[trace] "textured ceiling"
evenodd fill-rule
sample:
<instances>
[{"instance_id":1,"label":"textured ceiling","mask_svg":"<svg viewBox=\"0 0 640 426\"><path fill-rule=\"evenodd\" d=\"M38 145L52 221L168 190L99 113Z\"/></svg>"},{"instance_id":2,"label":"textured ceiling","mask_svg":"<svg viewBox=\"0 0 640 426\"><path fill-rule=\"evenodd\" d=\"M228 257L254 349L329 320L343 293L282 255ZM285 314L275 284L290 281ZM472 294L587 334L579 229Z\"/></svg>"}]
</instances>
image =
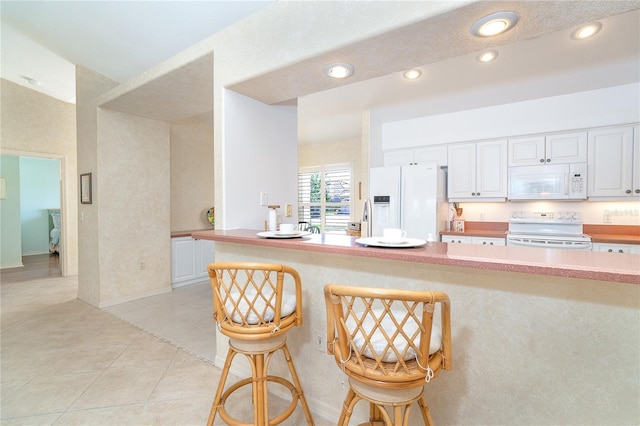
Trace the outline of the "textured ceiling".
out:
<instances>
[{"instance_id":1,"label":"textured ceiling","mask_svg":"<svg viewBox=\"0 0 640 426\"><path fill-rule=\"evenodd\" d=\"M489 48L534 38L563 29L572 28L584 23L640 8L639 1L535 1L498 2L478 2L432 18L363 41L257 77L229 88L269 104L275 104L289 101L298 97L340 86L379 77L417 66L421 66ZM511 30L500 36L484 39L472 36L469 31L475 21L498 10L512 10L520 16L518 24ZM336 58L351 63L356 70L353 76L341 81L326 78L321 71L327 63L335 62Z\"/></svg>"},{"instance_id":2,"label":"textured ceiling","mask_svg":"<svg viewBox=\"0 0 640 426\"><path fill-rule=\"evenodd\" d=\"M321 98L324 92L332 96L321 105L316 104L309 107L313 115L299 109L301 131L317 122L316 128L333 129L351 128L341 134L318 131L315 135L300 135L302 143L311 143L355 137L359 134L362 109L389 104L405 81L398 81L397 72L413 67L431 65L444 67L442 80L434 83L455 91L456 85L465 86L467 81L454 81L453 76L459 76L477 85L495 83L497 77L506 81L517 79L519 74L531 74L517 63L488 72L484 70L465 77L463 72L486 64L459 64L456 60L489 47L504 49L522 46L520 54L525 56L531 48L538 63L546 57L551 59L545 69L528 61L520 61L537 72L552 72L551 67L571 69L573 60L576 67L586 66L577 57L557 58L557 43L569 44L554 37L569 38L562 30L570 30L583 23L640 9L640 2L634 1L546 1L499 2L500 10L514 10L520 17L518 25L510 31L496 38L480 39L470 35L469 28L479 18L497 10L495 2L479 2L464 6L453 11L376 36L273 71L233 85L230 89L269 104L296 104L300 97ZM210 87L212 79L212 59L207 57L169 73L102 106L171 122L198 115L210 116L211 91L196 88ZM353 76L342 81L328 78L322 74L322 67L338 59L352 63L357 71ZM624 47L638 53L638 14L634 13L626 22L631 28ZM434 89L423 86L424 92L417 90L403 98L407 102L430 94ZM601 54L591 50L590 58ZM600 50L612 50L606 46L600 46ZM491 66L500 67L499 61ZM367 87L365 92L357 87Z\"/></svg>"}]
</instances>

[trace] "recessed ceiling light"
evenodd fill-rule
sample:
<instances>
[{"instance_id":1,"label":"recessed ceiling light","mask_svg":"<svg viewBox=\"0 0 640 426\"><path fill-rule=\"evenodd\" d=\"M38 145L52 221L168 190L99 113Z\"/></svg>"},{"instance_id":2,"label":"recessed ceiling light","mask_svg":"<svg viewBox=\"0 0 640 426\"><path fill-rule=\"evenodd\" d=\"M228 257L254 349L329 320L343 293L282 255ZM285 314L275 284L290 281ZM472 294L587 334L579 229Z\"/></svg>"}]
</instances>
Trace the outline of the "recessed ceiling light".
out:
<instances>
[{"instance_id":1,"label":"recessed ceiling light","mask_svg":"<svg viewBox=\"0 0 640 426\"><path fill-rule=\"evenodd\" d=\"M498 51L494 50L488 50L481 53L477 56L477 60L484 63L490 62L497 58L498 54Z\"/></svg>"},{"instance_id":2,"label":"recessed ceiling light","mask_svg":"<svg viewBox=\"0 0 640 426\"><path fill-rule=\"evenodd\" d=\"M324 66L324 73L328 76L333 78L340 79L345 78L350 76L354 73L354 69L352 65L345 63L332 63Z\"/></svg>"},{"instance_id":3,"label":"recessed ceiling light","mask_svg":"<svg viewBox=\"0 0 640 426\"><path fill-rule=\"evenodd\" d=\"M518 15L513 12L503 11L505 12L497 12L486 16L478 20L471 28L471 32L474 36L481 37L491 37L505 32L512 28L518 22Z\"/></svg>"},{"instance_id":4,"label":"recessed ceiling light","mask_svg":"<svg viewBox=\"0 0 640 426\"><path fill-rule=\"evenodd\" d=\"M419 78L422 74L422 72L418 69L416 68L405 71L403 74L404 78L410 80L414 80Z\"/></svg>"},{"instance_id":5,"label":"recessed ceiling light","mask_svg":"<svg viewBox=\"0 0 640 426\"><path fill-rule=\"evenodd\" d=\"M29 83L36 86L40 86L41 84L42 83L38 80L27 76L20 76L24 79Z\"/></svg>"},{"instance_id":6,"label":"recessed ceiling light","mask_svg":"<svg viewBox=\"0 0 640 426\"><path fill-rule=\"evenodd\" d=\"M590 37L594 35L600 31L603 25L599 22L595 22L583 26L573 32L571 37L576 40L582 40Z\"/></svg>"}]
</instances>

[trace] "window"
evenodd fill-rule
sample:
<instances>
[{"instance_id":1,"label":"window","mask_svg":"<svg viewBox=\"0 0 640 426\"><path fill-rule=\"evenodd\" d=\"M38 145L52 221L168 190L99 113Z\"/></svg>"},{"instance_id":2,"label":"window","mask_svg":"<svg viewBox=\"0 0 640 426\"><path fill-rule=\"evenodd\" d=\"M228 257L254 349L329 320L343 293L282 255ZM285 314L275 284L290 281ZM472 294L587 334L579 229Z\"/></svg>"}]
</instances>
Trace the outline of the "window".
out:
<instances>
[{"instance_id":1,"label":"window","mask_svg":"<svg viewBox=\"0 0 640 426\"><path fill-rule=\"evenodd\" d=\"M350 220L351 204L351 184L352 168L351 164L340 164L342 165L321 166L304 168L300 169L298 177L298 215L299 221L305 222L325 233L345 233Z\"/></svg>"}]
</instances>

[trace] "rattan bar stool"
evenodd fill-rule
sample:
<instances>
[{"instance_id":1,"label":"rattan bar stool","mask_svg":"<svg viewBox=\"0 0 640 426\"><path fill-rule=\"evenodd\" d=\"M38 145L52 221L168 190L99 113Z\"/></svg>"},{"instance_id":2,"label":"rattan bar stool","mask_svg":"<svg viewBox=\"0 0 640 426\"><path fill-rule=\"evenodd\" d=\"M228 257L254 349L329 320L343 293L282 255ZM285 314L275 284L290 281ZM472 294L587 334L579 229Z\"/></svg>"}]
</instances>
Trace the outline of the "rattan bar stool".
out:
<instances>
[{"instance_id":1,"label":"rattan bar stool","mask_svg":"<svg viewBox=\"0 0 640 426\"><path fill-rule=\"evenodd\" d=\"M229 348L207 424L212 425L217 413L225 423L232 425L276 425L288 418L294 411L299 399L308 424L312 425L313 421L286 342L286 333L292 328L302 324L302 300L301 279L296 270L284 265L239 262L209 263L208 270L213 292L213 316L218 325L220 332L229 337ZM252 387L253 422L247 423L231 417L225 409L225 403L233 392L250 383ZM279 415L269 419L268 382L277 383L289 389L293 398L290 405ZM251 366L253 376L242 380L224 389L232 360L238 354L244 354ZM279 350L283 352L293 383L285 378L268 375L268 367L273 355Z\"/></svg>"},{"instance_id":2,"label":"rattan bar stool","mask_svg":"<svg viewBox=\"0 0 640 426\"><path fill-rule=\"evenodd\" d=\"M329 354L333 354L338 365L348 377L349 387L337 425L348 426L355 404L363 399L370 403L370 424L407 425L409 420L410 407L414 401L419 405L425 424L433 425L429 409L423 394L424 386L436 377L442 369L448 370L452 369L451 356L450 303L446 293L328 285L324 289L327 312L327 344ZM440 325L433 327L436 306L440 312Z\"/></svg>"}]
</instances>

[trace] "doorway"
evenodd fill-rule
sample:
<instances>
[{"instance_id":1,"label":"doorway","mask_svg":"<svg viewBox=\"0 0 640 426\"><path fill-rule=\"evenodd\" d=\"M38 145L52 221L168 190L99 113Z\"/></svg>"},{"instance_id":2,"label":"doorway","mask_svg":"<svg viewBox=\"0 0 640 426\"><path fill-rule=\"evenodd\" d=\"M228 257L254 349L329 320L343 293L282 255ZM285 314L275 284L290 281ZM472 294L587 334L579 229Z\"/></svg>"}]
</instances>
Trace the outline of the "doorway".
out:
<instances>
[{"instance_id":1,"label":"doorway","mask_svg":"<svg viewBox=\"0 0 640 426\"><path fill-rule=\"evenodd\" d=\"M61 157L44 154L33 154L21 155L2 153L2 173L5 183L4 197L2 201L2 223L0 224L3 237L1 263L3 280L13 276L19 277L25 275L30 277L35 269L38 275L63 276L64 235L62 231L63 215L63 189L62 180L63 162Z\"/></svg>"}]
</instances>

